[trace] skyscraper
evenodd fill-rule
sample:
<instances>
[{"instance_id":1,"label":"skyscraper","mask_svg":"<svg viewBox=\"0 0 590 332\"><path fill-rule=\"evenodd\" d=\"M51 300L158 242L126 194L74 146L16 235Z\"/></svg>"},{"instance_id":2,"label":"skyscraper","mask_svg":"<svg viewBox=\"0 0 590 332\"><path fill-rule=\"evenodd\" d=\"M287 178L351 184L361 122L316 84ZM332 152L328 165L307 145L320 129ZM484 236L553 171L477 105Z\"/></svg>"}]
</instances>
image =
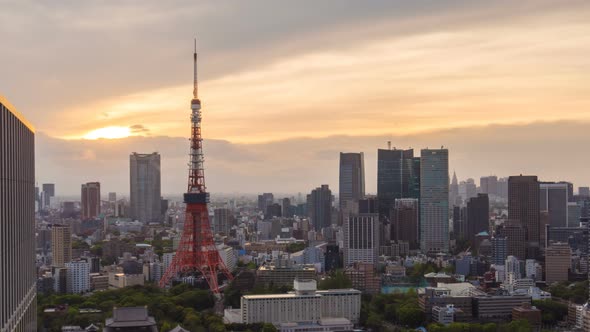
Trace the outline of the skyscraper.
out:
<instances>
[{"instance_id":1,"label":"skyscraper","mask_svg":"<svg viewBox=\"0 0 590 332\"><path fill-rule=\"evenodd\" d=\"M426 253L448 252L449 248L449 188L448 149L424 149L421 151L420 186L420 236L421 250Z\"/></svg>"},{"instance_id":2,"label":"skyscraper","mask_svg":"<svg viewBox=\"0 0 590 332\"><path fill-rule=\"evenodd\" d=\"M536 258L540 245L540 196L539 183L536 176L510 176L508 181L509 183L508 218L513 221L517 222L525 228L526 232L527 258ZM524 259L522 256L518 258Z\"/></svg>"},{"instance_id":3,"label":"skyscraper","mask_svg":"<svg viewBox=\"0 0 590 332\"><path fill-rule=\"evenodd\" d=\"M468 235L468 239L470 240L472 245L475 246L475 235L479 233L484 231L489 232L489 199L487 194L478 194L477 197L473 197L468 200L466 208L466 219Z\"/></svg>"},{"instance_id":4,"label":"skyscraper","mask_svg":"<svg viewBox=\"0 0 590 332\"><path fill-rule=\"evenodd\" d=\"M89 219L96 218L100 214L101 210L101 205L100 182L90 182L81 185L81 203L82 219Z\"/></svg>"},{"instance_id":5,"label":"skyscraper","mask_svg":"<svg viewBox=\"0 0 590 332\"><path fill-rule=\"evenodd\" d=\"M419 245L418 241L419 209L419 200L414 198L406 198L402 199L395 199L394 208L392 211L391 222L391 240L398 241L404 241L409 243L410 249L417 249Z\"/></svg>"},{"instance_id":6,"label":"skyscraper","mask_svg":"<svg viewBox=\"0 0 590 332\"><path fill-rule=\"evenodd\" d=\"M230 227L231 227L230 222L230 218L232 217L231 210L227 208L218 208L214 210L214 221L213 225L215 233L222 233L228 236Z\"/></svg>"},{"instance_id":7,"label":"skyscraper","mask_svg":"<svg viewBox=\"0 0 590 332\"><path fill-rule=\"evenodd\" d=\"M328 185L321 185L321 186L313 190L309 196L308 194L308 213L312 223L316 230L321 230L322 228L331 227L332 221L332 194L330 189Z\"/></svg>"},{"instance_id":8,"label":"skyscraper","mask_svg":"<svg viewBox=\"0 0 590 332\"><path fill-rule=\"evenodd\" d=\"M453 172L453 175L450 187L450 191L449 198L450 199L449 203L453 206L457 206L461 205L459 193L459 189L458 180L455 172Z\"/></svg>"},{"instance_id":9,"label":"skyscraper","mask_svg":"<svg viewBox=\"0 0 590 332\"><path fill-rule=\"evenodd\" d=\"M258 209L264 213L266 213L267 207L272 204L273 204L274 200L274 195L271 193L264 193L260 195L258 195Z\"/></svg>"},{"instance_id":10,"label":"skyscraper","mask_svg":"<svg viewBox=\"0 0 590 332\"><path fill-rule=\"evenodd\" d=\"M480 177L480 185L481 193L484 193L490 195L498 195L498 180L497 176L488 176L484 177Z\"/></svg>"},{"instance_id":11,"label":"skyscraper","mask_svg":"<svg viewBox=\"0 0 590 332\"><path fill-rule=\"evenodd\" d=\"M40 208L45 208L49 207L51 200L55 195L55 184L51 183L44 183L46 184L42 184L42 195L41 199L42 205Z\"/></svg>"},{"instance_id":12,"label":"skyscraper","mask_svg":"<svg viewBox=\"0 0 590 332\"><path fill-rule=\"evenodd\" d=\"M69 226L65 225L53 224L51 231L51 240L52 262L52 266L57 267L63 267L72 260L72 249L71 234L71 230Z\"/></svg>"},{"instance_id":13,"label":"skyscraper","mask_svg":"<svg viewBox=\"0 0 590 332\"><path fill-rule=\"evenodd\" d=\"M381 219L389 218L390 212L394 205L395 199L402 198L419 198L420 192L420 174L418 173L420 162L418 158L414 158L413 153L413 149L406 150L388 149L378 149L377 194L379 202L379 214Z\"/></svg>"},{"instance_id":14,"label":"skyscraper","mask_svg":"<svg viewBox=\"0 0 590 332\"><path fill-rule=\"evenodd\" d=\"M36 280L35 253L35 171L34 148L34 128L4 97L0 96L0 331L36 331Z\"/></svg>"},{"instance_id":15,"label":"skyscraper","mask_svg":"<svg viewBox=\"0 0 590 332\"><path fill-rule=\"evenodd\" d=\"M364 162L364 155L361 151L360 153L340 153L339 184L339 205L341 210L344 210L360 200L365 194Z\"/></svg>"},{"instance_id":16,"label":"skyscraper","mask_svg":"<svg viewBox=\"0 0 590 332\"><path fill-rule=\"evenodd\" d=\"M379 244L379 223L377 214L360 214L350 216L345 220L344 227L344 249L343 247L345 267L357 262L377 264Z\"/></svg>"},{"instance_id":17,"label":"skyscraper","mask_svg":"<svg viewBox=\"0 0 590 332\"><path fill-rule=\"evenodd\" d=\"M130 203L131 217L144 223L161 222L163 218L161 206L161 183L160 160L160 155L156 152L149 154L141 154L133 152L130 156Z\"/></svg>"},{"instance_id":18,"label":"skyscraper","mask_svg":"<svg viewBox=\"0 0 590 332\"><path fill-rule=\"evenodd\" d=\"M547 211L549 220L549 225L553 227L566 227L568 223L568 202L570 201L569 192L569 184L564 182L554 183L556 182L541 182L539 186L540 194L540 199L539 203L540 207L540 211Z\"/></svg>"}]
</instances>

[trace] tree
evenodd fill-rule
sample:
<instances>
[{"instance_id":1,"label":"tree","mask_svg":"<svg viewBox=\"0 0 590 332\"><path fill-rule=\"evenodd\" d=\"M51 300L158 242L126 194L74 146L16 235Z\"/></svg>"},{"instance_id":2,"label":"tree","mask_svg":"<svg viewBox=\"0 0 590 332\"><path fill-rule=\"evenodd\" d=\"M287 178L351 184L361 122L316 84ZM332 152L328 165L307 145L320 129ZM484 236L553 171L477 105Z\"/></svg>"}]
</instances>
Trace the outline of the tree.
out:
<instances>
[{"instance_id":1,"label":"tree","mask_svg":"<svg viewBox=\"0 0 590 332\"><path fill-rule=\"evenodd\" d=\"M268 323L264 323L262 327L262 332L277 332L277 328L272 324Z\"/></svg>"},{"instance_id":2,"label":"tree","mask_svg":"<svg viewBox=\"0 0 590 332\"><path fill-rule=\"evenodd\" d=\"M319 282L318 289L324 290L331 289L344 289L352 287L352 281L348 277L343 271L335 271L330 276L325 278Z\"/></svg>"},{"instance_id":3,"label":"tree","mask_svg":"<svg viewBox=\"0 0 590 332\"><path fill-rule=\"evenodd\" d=\"M408 326L414 327L418 327L424 320L424 314L420 308L411 305L407 305L401 307L398 311L399 322L403 325Z\"/></svg>"}]
</instances>

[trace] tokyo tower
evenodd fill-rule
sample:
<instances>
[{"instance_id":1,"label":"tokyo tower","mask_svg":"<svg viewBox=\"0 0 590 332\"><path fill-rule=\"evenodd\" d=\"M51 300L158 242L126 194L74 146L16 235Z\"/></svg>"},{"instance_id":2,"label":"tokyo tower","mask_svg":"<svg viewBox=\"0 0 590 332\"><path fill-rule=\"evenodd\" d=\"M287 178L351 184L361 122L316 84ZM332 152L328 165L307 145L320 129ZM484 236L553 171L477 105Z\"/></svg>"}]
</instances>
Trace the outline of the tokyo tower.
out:
<instances>
[{"instance_id":1,"label":"tokyo tower","mask_svg":"<svg viewBox=\"0 0 590 332\"><path fill-rule=\"evenodd\" d=\"M188 186L187 191L184 195L184 202L186 206L186 214L182 236L176 253L171 264L160 281L160 287L165 287L173 279L185 276L200 276L206 280L211 291L215 294L220 294L219 281L218 277L223 274L229 280L234 279L223 262L214 242L208 215L208 209L209 195L206 191L204 173L204 157L202 147L203 139L201 133L201 122L202 118L201 103L198 97L197 64L196 39L195 41L194 62L194 83L193 98L191 102L191 133L190 144Z\"/></svg>"}]
</instances>

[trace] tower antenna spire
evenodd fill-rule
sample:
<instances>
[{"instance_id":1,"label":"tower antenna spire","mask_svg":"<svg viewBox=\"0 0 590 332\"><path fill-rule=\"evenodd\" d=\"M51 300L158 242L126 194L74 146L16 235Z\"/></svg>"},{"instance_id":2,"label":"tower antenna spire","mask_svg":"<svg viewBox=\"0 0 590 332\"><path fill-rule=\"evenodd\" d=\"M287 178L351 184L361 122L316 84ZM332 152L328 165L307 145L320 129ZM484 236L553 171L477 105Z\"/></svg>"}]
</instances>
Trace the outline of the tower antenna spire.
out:
<instances>
[{"instance_id":1,"label":"tower antenna spire","mask_svg":"<svg viewBox=\"0 0 590 332\"><path fill-rule=\"evenodd\" d=\"M194 38L194 82L193 95L194 99L198 99L198 87L197 68L197 55L196 42L196 38Z\"/></svg>"}]
</instances>

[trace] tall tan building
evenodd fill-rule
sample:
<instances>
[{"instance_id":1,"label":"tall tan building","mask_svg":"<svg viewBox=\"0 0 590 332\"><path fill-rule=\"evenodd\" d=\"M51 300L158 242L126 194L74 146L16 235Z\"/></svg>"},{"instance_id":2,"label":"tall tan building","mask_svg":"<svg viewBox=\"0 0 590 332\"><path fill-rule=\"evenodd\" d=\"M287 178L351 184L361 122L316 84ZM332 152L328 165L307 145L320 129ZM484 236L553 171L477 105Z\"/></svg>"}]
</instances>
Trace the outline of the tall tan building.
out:
<instances>
[{"instance_id":1,"label":"tall tan building","mask_svg":"<svg viewBox=\"0 0 590 332\"><path fill-rule=\"evenodd\" d=\"M571 266L571 249L567 243L554 243L546 248L545 257L546 281L548 285L553 282L568 281L568 272Z\"/></svg>"},{"instance_id":2,"label":"tall tan building","mask_svg":"<svg viewBox=\"0 0 590 332\"><path fill-rule=\"evenodd\" d=\"M31 125L5 98L0 95L0 331L28 332L36 331L36 280L35 253L35 177L34 129Z\"/></svg>"},{"instance_id":3,"label":"tall tan building","mask_svg":"<svg viewBox=\"0 0 590 332\"><path fill-rule=\"evenodd\" d=\"M72 253L71 232L70 227L65 225L53 225L51 232L51 237L52 241L51 245L52 257L52 266L59 267L64 267L66 263L70 262L72 258Z\"/></svg>"},{"instance_id":4,"label":"tall tan building","mask_svg":"<svg viewBox=\"0 0 590 332\"><path fill-rule=\"evenodd\" d=\"M81 191L82 219L89 219L96 218L100 214L101 210L101 203L100 182L91 182L81 185Z\"/></svg>"}]
</instances>

